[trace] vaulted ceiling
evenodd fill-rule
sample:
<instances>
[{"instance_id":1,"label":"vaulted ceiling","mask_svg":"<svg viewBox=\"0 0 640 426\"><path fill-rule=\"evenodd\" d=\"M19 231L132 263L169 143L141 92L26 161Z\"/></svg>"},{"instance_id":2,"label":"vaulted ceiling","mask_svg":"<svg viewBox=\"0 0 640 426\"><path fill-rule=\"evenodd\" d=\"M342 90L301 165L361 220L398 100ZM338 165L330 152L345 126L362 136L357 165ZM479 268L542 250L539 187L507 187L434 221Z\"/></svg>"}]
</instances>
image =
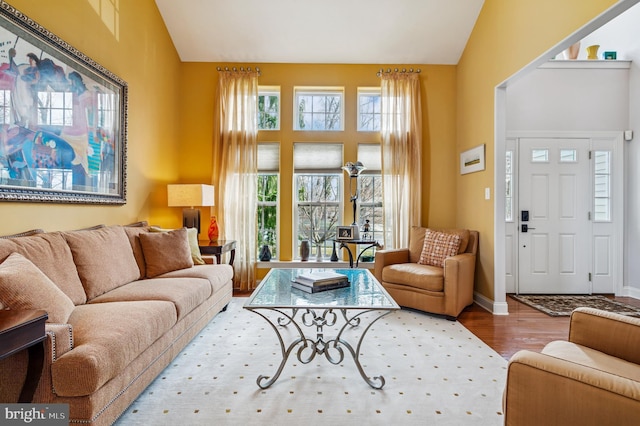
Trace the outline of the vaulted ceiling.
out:
<instances>
[{"instance_id":1,"label":"vaulted ceiling","mask_svg":"<svg viewBox=\"0 0 640 426\"><path fill-rule=\"evenodd\" d=\"M182 61L187 62L313 63L390 64L457 64L485 0L229 0L228 0L155 0Z\"/></svg>"}]
</instances>

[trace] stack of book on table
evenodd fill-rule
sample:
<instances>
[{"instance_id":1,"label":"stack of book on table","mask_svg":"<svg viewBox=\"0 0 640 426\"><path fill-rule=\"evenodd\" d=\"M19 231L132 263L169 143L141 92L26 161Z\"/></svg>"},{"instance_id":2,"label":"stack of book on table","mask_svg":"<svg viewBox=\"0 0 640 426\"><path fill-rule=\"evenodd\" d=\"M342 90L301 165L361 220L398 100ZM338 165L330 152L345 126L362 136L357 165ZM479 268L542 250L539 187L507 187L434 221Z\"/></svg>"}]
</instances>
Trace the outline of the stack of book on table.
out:
<instances>
[{"instance_id":1,"label":"stack of book on table","mask_svg":"<svg viewBox=\"0 0 640 426\"><path fill-rule=\"evenodd\" d=\"M299 289L306 292L311 293L347 287L350 285L348 278L346 275L332 271L312 271L307 273L303 273L296 276L292 282L292 287Z\"/></svg>"}]
</instances>

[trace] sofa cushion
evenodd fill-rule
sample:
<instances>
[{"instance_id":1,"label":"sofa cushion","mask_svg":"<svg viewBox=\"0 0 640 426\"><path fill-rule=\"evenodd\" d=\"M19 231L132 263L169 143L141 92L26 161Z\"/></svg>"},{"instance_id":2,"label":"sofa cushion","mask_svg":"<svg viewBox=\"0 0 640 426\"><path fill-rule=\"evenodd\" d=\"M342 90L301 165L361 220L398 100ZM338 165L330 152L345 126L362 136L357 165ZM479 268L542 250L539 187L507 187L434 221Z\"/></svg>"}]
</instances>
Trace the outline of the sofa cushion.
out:
<instances>
[{"instance_id":1,"label":"sofa cushion","mask_svg":"<svg viewBox=\"0 0 640 426\"><path fill-rule=\"evenodd\" d=\"M61 356L52 365L51 370L53 387L58 396L69 397L88 395L94 392L119 373L154 342L166 333L176 324L177 316L174 304L166 301L129 301L125 302L101 303L88 304L76 307L68 320L73 328L74 348Z\"/></svg>"},{"instance_id":2,"label":"sofa cushion","mask_svg":"<svg viewBox=\"0 0 640 426\"><path fill-rule=\"evenodd\" d=\"M139 238L139 234L149 232L149 228L142 226L124 226L125 233L126 233L133 251L134 257L138 266L140 273L138 279L146 278L146 267L143 253Z\"/></svg>"},{"instance_id":3,"label":"sofa cushion","mask_svg":"<svg viewBox=\"0 0 640 426\"><path fill-rule=\"evenodd\" d=\"M186 269L182 269L166 273L157 277L159 278L186 278L190 277L207 279L211 283L212 292L220 291L227 283L233 279L233 268L231 265L223 264L215 265L198 265L192 268Z\"/></svg>"},{"instance_id":4,"label":"sofa cushion","mask_svg":"<svg viewBox=\"0 0 640 426\"><path fill-rule=\"evenodd\" d=\"M427 229L425 232L425 237L422 252L418 263L433 266L444 267L444 260L448 257L457 255L460 244L460 236L456 234L452 234L434 231Z\"/></svg>"},{"instance_id":5,"label":"sofa cushion","mask_svg":"<svg viewBox=\"0 0 640 426\"><path fill-rule=\"evenodd\" d=\"M119 287L93 299L90 303L101 303L123 301L134 301L157 300L169 301L175 304L179 320L205 301L212 293L212 289L208 280L199 278L175 278L171 279L161 278L152 278L133 282Z\"/></svg>"},{"instance_id":6,"label":"sofa cushion","mask_svg":"<svg viewBox=\"0 0 640 426\"><path fill-rule=\"evenodd\" d=\"M96 229L65 232L64 236L71 250L77 270L88 300L92 299L124 284L137 280L141 275L128 238L122 226L108 226Z\"/></svg>"},{"instance_id":7,"label":"sofa cushion","mask_svg":"<svg viewBox=\"0 0 640 426\"><path fill-rule=\"evenodd\" d=\"M39 269L30 261L18 253L13 253L7 257L5 261L0 264L0 302L3 307L16 310L42 309L48 312L47 322L54 323L66 323L74 307L72 300L66 295Z\"/></svg>"},{"instance_id":8,"label":"sofa cushion","mask_svg":"<svg viewBox=\"0 0 640 426\"><path fill-rule=\"evenodd\" d=\"M164 273L180 269L189 268L193 267L193 262L189 245L187 228L182 228L176 230L165 232L157 232L143 233L139 235L140 241L144 255L146 267L146 277L152 278Z\"/></svg>"},{"instance_id":9,"label":"sofa cushion","mask_svg":"<svg viewBox=\"0 0 640 426\"><path fill-rule=\"evenodd\" d=\"M423 265L415 263L390 264L382 269L382 278L383 282L408 286L414 288L436 292L444 292L444 268L427 265Z\"/></svg>"},{"instance_id":10,"label":"sofa cushion","mask_svg":"<svg viewBox=\"0 0 640 426\"><path fill-rule=\"evenodd\" d=\"M4 261L11 253L18 252L28 259L65 293L76 305L86 303L86 295L77 271L71 251L64 238L62 233L53 232L51 233L41 233L29 236L7 239L0 239L0 261Z\"/></svg>"}]
</instances>

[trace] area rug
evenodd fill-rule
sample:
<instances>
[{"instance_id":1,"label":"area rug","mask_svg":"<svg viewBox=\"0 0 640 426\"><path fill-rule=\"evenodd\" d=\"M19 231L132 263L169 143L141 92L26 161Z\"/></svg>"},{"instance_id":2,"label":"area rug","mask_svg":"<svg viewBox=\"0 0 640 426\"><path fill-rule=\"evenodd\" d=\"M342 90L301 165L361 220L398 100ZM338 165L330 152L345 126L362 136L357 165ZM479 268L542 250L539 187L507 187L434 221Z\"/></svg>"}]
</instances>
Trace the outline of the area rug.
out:
<instances>
[{"instance_id":1,"label":"area rug","mask_svg":"<svg viewBox=\"0 0 640 426\"><path fill-rule=\"evenodd\" d=\"M364 371L372 376L382 374L387 381L382 390L371 388L360 376L350 355L337 365L331 364L324 356L315 358L311 363L303 364L292 354L278 381L264 391L256 385L258 375L273 375L280 361L280 348L273 330L260 316L241 308L246 299L234 297L227 311L217 315L120 417L115 425L283 425L294 424L317 425L350 425L360 423L370 425L503 425L501 402L506 376L507 361L459 323L413 311L402 310L394 312L376 322L368 332L360 350Z\"/></svg>"},{"instance_id":2,"label":"area rug","mask_svg":"<svg viewBox=\"0 0 640 426\"><path fill-rule=\"evenodd\" d=\"M573 310L579 307L590 307L629 316L640 316L640 308L635 307L624 303L613 300L601 295L511 295L512 298L551 316L569 316Z\"/></svg>"}]
</instances>

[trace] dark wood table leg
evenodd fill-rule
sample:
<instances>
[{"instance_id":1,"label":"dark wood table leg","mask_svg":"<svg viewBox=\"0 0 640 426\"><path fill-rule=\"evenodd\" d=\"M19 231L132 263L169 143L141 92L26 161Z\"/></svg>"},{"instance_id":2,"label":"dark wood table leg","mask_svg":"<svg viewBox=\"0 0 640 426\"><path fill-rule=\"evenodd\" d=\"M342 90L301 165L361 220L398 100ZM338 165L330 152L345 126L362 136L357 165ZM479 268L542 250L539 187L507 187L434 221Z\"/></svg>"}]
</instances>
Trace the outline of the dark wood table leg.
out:
<instances>
[{"instance_id":1,"label":"dark wood table leg","mask_svg":"<svg viewBox=\"0 0 640 426\"><path fill-rule=\"evenodd\" d=\"M38 383L42 374L44 363L44 342L28 347L28 361L27 374L25 380L18 402L21 403L28 403L32 402Z\"/></svg>"}]
</instances>

